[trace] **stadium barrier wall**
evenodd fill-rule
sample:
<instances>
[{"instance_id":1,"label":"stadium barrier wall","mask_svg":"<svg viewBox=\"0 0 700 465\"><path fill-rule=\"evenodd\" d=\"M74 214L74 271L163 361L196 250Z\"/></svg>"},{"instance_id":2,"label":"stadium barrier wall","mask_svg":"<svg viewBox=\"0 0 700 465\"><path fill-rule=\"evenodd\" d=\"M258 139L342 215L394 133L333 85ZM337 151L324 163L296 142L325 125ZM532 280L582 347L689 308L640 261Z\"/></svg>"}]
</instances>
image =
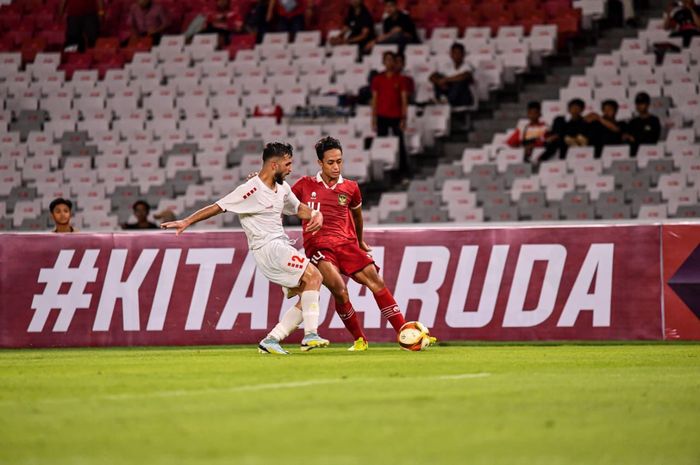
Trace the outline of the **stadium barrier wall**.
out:
<instances>
[{"instance_id":1,"label":"stadium barrier wall","mask_svg":"<svg viewBox=\"0 0 700 465\"><path fill-rule=\"evenodd\" d=\"M621 340L677 338L700 338L699 323L690 305L697 305L697 288L687 281L698 277L700 226L620 225L560 226L524 227L368 229L365 240L373 246L373 256L408 320L422 320L441 340ZM180 236L160 231L151 233L0 234L0 347L27 347L230 344L255 343L264 336L293 301L284 301L281 290L257 271L242 231L188 232ZM349 293L371 341L395 341L395 333L382 319L372 295L352 280L348 284ZM336 343L351 340L335 312L330 293L324 288L321 295L321 333ZM288 339L294 343L302 337L299 330ZM289 233L298 240L298 229Z\"/></svg>"}]
</instances>

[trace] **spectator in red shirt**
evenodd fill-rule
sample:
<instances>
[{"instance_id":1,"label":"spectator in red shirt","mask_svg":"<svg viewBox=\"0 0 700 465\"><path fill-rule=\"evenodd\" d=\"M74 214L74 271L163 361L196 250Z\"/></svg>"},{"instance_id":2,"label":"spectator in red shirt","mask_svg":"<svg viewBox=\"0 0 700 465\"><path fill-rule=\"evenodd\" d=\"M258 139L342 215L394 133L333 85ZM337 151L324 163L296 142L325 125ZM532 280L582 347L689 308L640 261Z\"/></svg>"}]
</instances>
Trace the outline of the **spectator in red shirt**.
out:
<instances>
[{"instance_id":1,"label":"spectator in red shirt","mask_svg":"<svg viewBox=\"0 0 700 465\"><path fill-rule=\"evenodd\" d=\"M524 157L525 161L529 161L532 155L533 149L537 147L544 147L547 142L547 138L549 135L549 128L546 123L541 120L541 106L539 102L533 101L528 103L527 108L527 123L516 128L507 140L507 144L512 147L522 147L524 150Z\"/></svg>"},{"instance_id":2,"label":"spectator in red shirt","mask_svg":"<svg viewBox=\"0 0 700 465\"><path fill-rule=\"evenodd\" d=\"M59 7L59 16L66 15L66 32L65 47L77 46L79 52L84 52L86 48L93 48L99 33L99 18L104 16L104 7L103 0L61 0Z\"/></svg>"},{"instance_id":3,"label":"spectator in red shirt","mask_svg":"<svg viewBox=\"0 0 700 465\"><path fill-rule=\"evenodd\" d=\"M403 131L405 130L408 105L408 94L404 77L397 73L395 54L391 52L385 52L383 56L383 63L385 67L385 71L374 76L371 83L372 97L372 119L373 129L379 137L388 136L390 128L393 135L399 138L399 170L406 180L410 175L410 169L403 139Z\"/></svg>"},{"instance_id":4,"label":"spectator in red shirt","mask_svg":"<svg viewBox=\"0 0 700 465\"><path fill-rule=\"evenodd\" d=\"M229 45L232 34L243 31L243 21L236 10L232 9L230 4L230 0L216 0L216 9L207 16L207 24L205 32L212 33L216 33L218 37L219 45Z\"/></svg>"},{"instance_id":5,"label":"spectator in red shirt","mask_svg":"<svg viewBox=\"0 0 700 465\"><path fill-rule=\"evenodd\" d=\"M133 37L151 37L154 43L157 43L163 33L169 25L169 20L164 10L161 5L152 3L152 0L138 0L138 2L134 3L129 11L128 22L131 28Z\"/></svg>"},{"instance_id":6,"label":"spectator in red shirt","mask_svg":"<svg viewBox=\"0 0 700 465\"><path fill-rule=\"evenodd\" d=\"M409 103L413 103L415 99L415 82L412 77L405 73L405 58L404 54L395 54L396 70L397 74L401 75L405 82L406 91L408 96Z\"/></svg>"},{"instance_id":7,"label":"spectator in red shirt","mask_svg":"<svg viewBox=\"0 0 700 465\"><path fill-rule=\"evenodd\" d=\"M312 13L309 10L312 5L309 3L307 8L307 0L269 0L266 22L270 23L274 18L276 13L278 29L282 31L287 31L290 35L290 41L294 41L297 32L304 29L305 15Z\"/></svg>"}]
</instances>

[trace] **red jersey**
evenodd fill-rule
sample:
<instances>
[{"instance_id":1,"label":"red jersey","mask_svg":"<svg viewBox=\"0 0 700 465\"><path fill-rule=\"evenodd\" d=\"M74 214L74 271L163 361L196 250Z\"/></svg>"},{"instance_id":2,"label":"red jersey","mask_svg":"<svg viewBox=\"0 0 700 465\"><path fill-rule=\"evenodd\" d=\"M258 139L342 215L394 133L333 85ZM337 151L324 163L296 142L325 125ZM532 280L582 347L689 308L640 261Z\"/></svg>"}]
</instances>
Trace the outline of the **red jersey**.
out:
<instances>
[{"instance_id":1,"label":"red jersey","mask_svg":"<svg viewBox=\"0 0 700 465\"><path fill-rule=\"evenodd\" d=\"M374 76L371 82L371 88L372 92L376 93L376 113L378 117L393 118L402 118L402 94L408 92L405 77L399 74L393 74L389 75L385 72Z\"/></svg>"},{"instance_id":2,"label":"red jersey","mask_svg":"<svg viewBox=\"0 0 700 465\"><path fill-rule=\"evenodd\" d=\"M304 246L306 250L332 247L348 243L357 242L357 237L350 210L361 206L362 200L358 184L354 181L344 179L340 176L337 183L329 188L318 173L315 177L309 176L302 177L293 185L292 190L299 200L315 210L320 210L323 215L323 227L315 234L303 233ZM306 226L306 220L302 225Z\"/></svg>"}]
</instances>

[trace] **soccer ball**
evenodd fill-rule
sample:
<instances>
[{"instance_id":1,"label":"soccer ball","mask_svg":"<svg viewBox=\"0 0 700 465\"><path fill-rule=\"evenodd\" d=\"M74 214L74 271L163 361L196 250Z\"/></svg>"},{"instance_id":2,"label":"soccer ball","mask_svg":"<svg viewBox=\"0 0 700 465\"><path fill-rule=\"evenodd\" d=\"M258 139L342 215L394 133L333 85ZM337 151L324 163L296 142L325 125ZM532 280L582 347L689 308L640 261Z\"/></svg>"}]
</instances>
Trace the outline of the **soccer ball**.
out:
<instances>
[{"instance_id":1,"label":"soccer ball","mask_svg":"<svg viewBox=\"0 0 700 465\"><path fill-rule=\"evenodd\" d=\"M400 329L398 335L398 343L403 350L414 351L419 351L427 347L430 343L429 330L421 323L417 321L411 321L405 323Z\"/></svg>"}]
</instances>

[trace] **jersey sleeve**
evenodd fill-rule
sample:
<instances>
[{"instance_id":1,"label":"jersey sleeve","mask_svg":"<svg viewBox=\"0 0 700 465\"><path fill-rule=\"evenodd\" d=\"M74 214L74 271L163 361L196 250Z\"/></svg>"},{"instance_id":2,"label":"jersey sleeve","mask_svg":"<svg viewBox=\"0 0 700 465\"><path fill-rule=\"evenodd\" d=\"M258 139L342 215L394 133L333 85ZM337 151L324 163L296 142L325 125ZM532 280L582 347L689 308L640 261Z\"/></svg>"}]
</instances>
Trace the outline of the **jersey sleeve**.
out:
<instances>
[{"instance_id":1,"label":"jersey sleeve","mask_svg":"<svg viewBox=\"0 0 700 465\"><path fill-rule=\"evenodd\" d=\"M362 198L358 183L354 183L354 190L351 196L349 207L351 209L356 209L362 205Z\"/></svg>"},{"instance_id":2,"label":"jersey sleeve","mask_svg":"<svg viewBox=\"0 0 700 465\"><path fill-rule=\"evenodd\" d=\"M285 199L283 210L283 214L288 215L296 215L298 211L300 203L299 199L297 197L288 183L284 182L283 187L287 192Z\"/></svg>"},{"instance_id":3,"label":"jersey sleeve","mask_svg":"<svg viewBox=\"0 0 700 465\"><path fill-rule=\"evenodd\" d=\"M223 210L239 214L250 214L257 213L263 210L263 205L256 199L257 187L247 183L238 187L233 191L215 203Z\"/></svg>"}]
</instances>

